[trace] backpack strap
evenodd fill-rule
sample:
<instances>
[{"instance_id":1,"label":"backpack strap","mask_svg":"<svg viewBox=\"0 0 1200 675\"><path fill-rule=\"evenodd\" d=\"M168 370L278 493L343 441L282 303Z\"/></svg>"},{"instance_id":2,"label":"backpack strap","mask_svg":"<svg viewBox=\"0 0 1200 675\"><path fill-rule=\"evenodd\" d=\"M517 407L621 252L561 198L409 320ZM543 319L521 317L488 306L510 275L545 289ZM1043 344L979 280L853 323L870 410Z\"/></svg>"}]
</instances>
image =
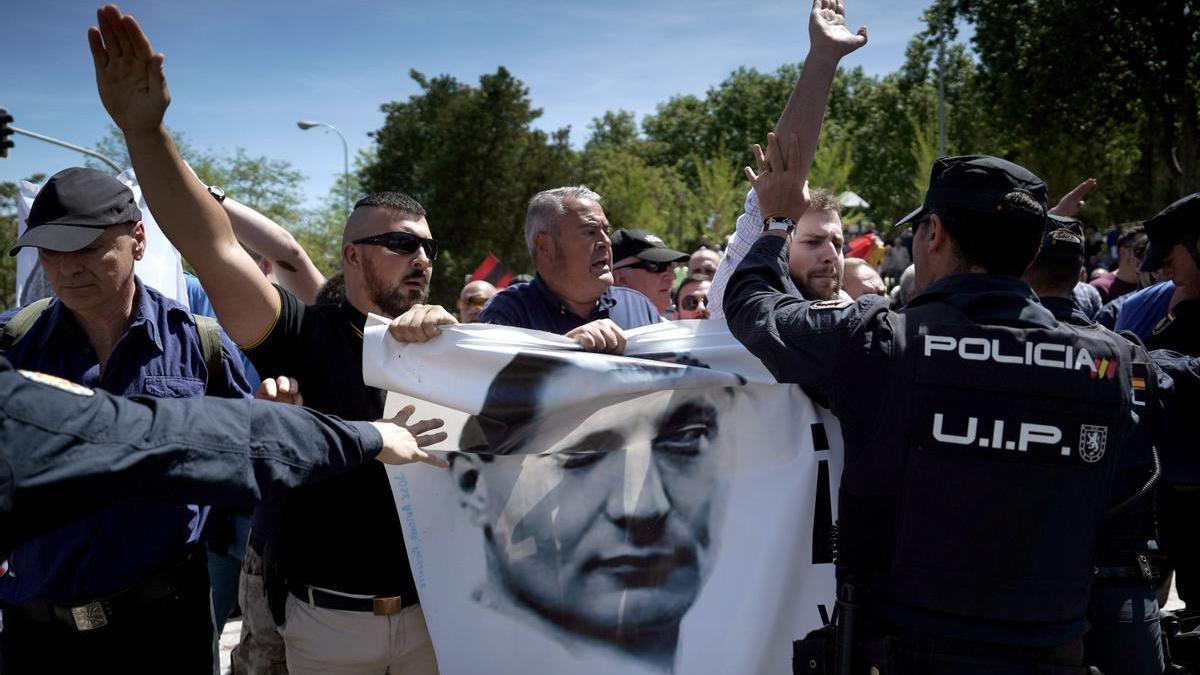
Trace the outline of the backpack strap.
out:
<instances>
[{"instance_id":1,"label":"backpack strap","mask_svg":"<svg viewBox=\"0 0 1200 675\"><path fill-rule=\"evenodd\" d=\"M31 303L18 311L0 332L0 354L6 354L12 346L28 332L48 307L52 298L46 297Z\"/></svg>"},{"instance_id":2,"label":"backpack strap","mask_svg":"<svg viewBox=\"0 0 1200 675\"><path fill-rule=\"evenodd\" d=\"M211 380L212 373L220 370L224 364L224 356L220 336L220 330L217 320L211 317L193 314L193 318L195 322L201 349L208 372L208 377L206 381L206 389Z\"/></svg>"}]
</instances>

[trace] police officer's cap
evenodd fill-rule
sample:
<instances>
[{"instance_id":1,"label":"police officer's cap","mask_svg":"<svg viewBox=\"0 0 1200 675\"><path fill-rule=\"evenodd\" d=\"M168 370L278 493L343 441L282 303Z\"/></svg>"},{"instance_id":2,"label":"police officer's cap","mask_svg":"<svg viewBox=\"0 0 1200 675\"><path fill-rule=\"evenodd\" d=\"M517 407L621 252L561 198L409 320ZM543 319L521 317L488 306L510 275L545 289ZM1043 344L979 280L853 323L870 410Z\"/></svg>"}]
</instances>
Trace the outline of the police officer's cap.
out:
<instances>
[{"instance_id":1,"label":"police officer's cap","mask_svg":"<svg viewBox=\"0 0 1200 675\"><path fill-rule=\"evenodd\" d=\"M99 238L108 226L140 221L142 217L131 190L112 176L90 168L72 167L56 173L43 186L32 204L27 220L27 229L9 252L14 257L22 247L29 246L55 251L68 252L80 250Z\"/></svg>"},{"instance_id":2,"label":"police officer's cap","mask_svg":"<svg viewBox=\"0 0 1200 675\"><path fill-rule=\"evenodd\" d=\"M996 157L979 155L940 158L935 162L931 171L930 186L925 196L923 205L898 222L896 226L904 226L918 221L939 208L949 208L985 213L991 213L1003 207L1005 195L1016 190L1024 191L1044 207L1047 200L1046 186L1042 180L1021 166Z\"/></svg>"},{"instance_id":3,"label":"police officer's cap","mask_svg":"<svg viewBox=\"0 0 1200 675\"><path fill-rule=\"evenodd\" d=\"M1039 257L1047 256L1075 258L1084 255L1084 235L1081 222L1077 219L1051 214L1047 218Z\"/></svg>"},{"instance_id":4,"label":"police officer's cap","mask_svg":"<svg viewBox=\"0 0 1200 675\"><path fill-rule=\"evenodd\" d=\"M1200 231L1200 193L1194 193L1178 200L1165 208L1155 216L1144 223L1144 228L1149 240L1147 251L1140 267L1141 271L1150 272L1162 267L1165 259L1173 247L1183 235Z\"/></svg>"}]
</instances>

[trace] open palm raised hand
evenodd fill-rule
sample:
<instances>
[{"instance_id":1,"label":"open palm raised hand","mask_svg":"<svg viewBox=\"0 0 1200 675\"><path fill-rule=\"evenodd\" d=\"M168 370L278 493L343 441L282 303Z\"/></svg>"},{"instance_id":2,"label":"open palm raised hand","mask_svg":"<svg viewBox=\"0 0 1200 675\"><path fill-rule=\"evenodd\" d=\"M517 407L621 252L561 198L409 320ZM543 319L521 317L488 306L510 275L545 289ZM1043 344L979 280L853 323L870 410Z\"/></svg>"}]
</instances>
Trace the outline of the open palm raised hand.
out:
<instances>
[{"instance_id":1,"label":"open palm raised hand","mask_svg":"<svg viewBox=\"0 0 1200 675\"><path fill-rule=\"evenodd\" d=\"M116 125L125 133L151 131L159 128L170 99L163 71L163 55L154 53L149 40L133 16L122 14L116 6L111 4L97 10L98 26L88 29L88 40L94 61L98 91L103 105Z\"/></svg>"},{"instance_id":2,"label":"open palm raised hand","mask_svg":"<svg viewBox=\"0 0 1200 675\"><path fill-rule=\"evenodd\" d=\"M825 49L832 51L838 59L866 45L868 39L866 26L861 26L856 33L851 33L846 26L844 0L814 0L809 25L811 46L812 50Z\"/></svg>"}]
</instances>

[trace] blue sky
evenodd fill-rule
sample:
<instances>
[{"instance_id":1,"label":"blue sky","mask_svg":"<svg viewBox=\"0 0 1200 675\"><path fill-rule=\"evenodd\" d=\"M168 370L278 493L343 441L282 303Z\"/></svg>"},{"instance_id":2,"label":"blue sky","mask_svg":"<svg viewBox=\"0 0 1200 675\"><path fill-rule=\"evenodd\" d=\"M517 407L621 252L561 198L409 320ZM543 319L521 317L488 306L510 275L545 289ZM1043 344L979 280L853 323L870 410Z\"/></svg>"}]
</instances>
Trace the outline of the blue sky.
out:
<instances>
[{"instance_id":1,"label":"blue sky","mask_svg":"<svg viewBox=\"0 0 1200 675\"><path fill-rule=\"evenodd\" d=\"M165 120L196 146L218 152L244 147L248 153L290 161L306 175L306 205L316 205L342 170L341 143L331 131L297 129L296 120L311 119L333 124L344 132L352 153L372 145L368 133L382 125L381 103L409 98L418 89L407 75L411 67L430 75L448 73L468 83L504 64L529 87L532 101L545 112L537 125L548 130L570 125L574 144L584 142L591 119L610 109L629 109L642 116L676 93L701 94L741 64L767 71L802 59L807 49L807 1L768 0L571 1L345 2L193 0L134 0L119 6L139 19L158 51L164 52L173 101ZM74 0L7 3L0 26L0 101L15 117L14 125L90 147L104 135L109 120L98 100L85 34L98 3ZM918 29L926 0L848 0L849 23L869 25L871 43L847 59L845 66L862 66L870 75L890 72L902 63L906 43ZM0 182L82 163L82 155L18 135L8 159L0 159Z\"/></svg>"}]
</instances>

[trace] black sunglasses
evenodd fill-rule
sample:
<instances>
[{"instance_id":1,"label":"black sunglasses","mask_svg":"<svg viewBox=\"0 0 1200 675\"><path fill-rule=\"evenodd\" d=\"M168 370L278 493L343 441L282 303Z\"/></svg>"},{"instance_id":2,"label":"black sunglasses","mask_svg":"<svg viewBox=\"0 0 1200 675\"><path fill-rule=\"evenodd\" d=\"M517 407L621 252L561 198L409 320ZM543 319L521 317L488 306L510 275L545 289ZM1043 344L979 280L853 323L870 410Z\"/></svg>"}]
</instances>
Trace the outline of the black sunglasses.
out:
<instances>
[{"instance_id":1,"label":"black sunglasses","mask_svg":"<svg viewBox=\"0 0 1200 675\"><path fill-rule=\"evenodd\" d=\"M350 242L354 244L383 246L394 252L404 254L414 254L419 247L423 248L430 261L436 260L439 250L438 244L432 239L423 238L407 232L389 232L359 239Z\"/></svg>"},{"instance_id":2,"label":"black sunglasses","mask_svg":"<svg viewBox=\"0 0 1200 675\"><path fill-rule=\"evenodd\" d=\"M680 302L681 309L688 311L694 311L698 309L701 303L707 306L708 302L708 298L707 295L696 296L692 295L689 295L682 298Z\"/></svg>"},{"instance_id":3,"label":"black sunglasses","mask_svg":"<svg viewBox=\"0 0 1200 675\"><path fill-rule=\"evenodd\" d=\"M675 264L674 262L661 262L640 261L633 263L614 268L615 269L627 269L632 268L641 269L656 274L660 274L672 268Z\"/></svg>"}]
</instances>

